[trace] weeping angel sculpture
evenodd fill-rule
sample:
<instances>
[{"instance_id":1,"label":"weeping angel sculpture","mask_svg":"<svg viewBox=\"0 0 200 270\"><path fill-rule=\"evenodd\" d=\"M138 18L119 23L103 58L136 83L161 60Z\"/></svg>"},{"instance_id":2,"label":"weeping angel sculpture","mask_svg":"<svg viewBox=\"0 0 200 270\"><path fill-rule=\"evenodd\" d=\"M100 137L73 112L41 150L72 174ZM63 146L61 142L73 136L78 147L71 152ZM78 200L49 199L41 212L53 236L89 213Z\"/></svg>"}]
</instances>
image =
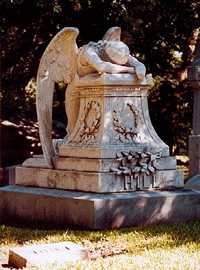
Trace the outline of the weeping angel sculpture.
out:
<instances>
[{"instance_id":1,"label":"weeping angel sculpture","mask_svg":"<svg viewBox=\"0 0 200 270\"><path fill-rule=\"evenodd\" d=\"M37 80L37 98L36 102L37 106L37 111L39 126L39 133L45 160L50 168L54 168L55 166L56 153L52 143L51 135L52 129L52 107L54 87L55 82L63 82L69 86L67 86L65 102L66 106L66 111L68 119L68 133L70 134L72 131L77 119L79 107L78 100L73 100L72 95L73 91L75 91L75 81L79 78L95 73L100 75L103 73L108 73L112 74L119 73L133 73L137 75L137 80L141 81L145 79L145 75L146 71L145 66L134 57L130 55L130 51L126 44L120 41L121 31L120 27L114 27L110 28L99 42L91 42L78 49L76 43L76 39L79 33L78 28L66 27L61 30L52 40L46 49L41 59L38 71Z\"/></svg>"}]
</instances>

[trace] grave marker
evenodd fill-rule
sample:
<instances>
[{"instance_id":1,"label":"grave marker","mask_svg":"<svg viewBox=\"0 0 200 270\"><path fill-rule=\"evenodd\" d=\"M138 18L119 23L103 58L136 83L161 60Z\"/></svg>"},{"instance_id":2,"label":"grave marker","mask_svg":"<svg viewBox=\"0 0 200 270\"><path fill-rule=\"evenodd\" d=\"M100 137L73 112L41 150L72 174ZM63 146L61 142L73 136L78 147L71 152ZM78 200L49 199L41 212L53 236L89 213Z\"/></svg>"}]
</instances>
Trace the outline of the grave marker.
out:
<instances>
[{"instance_id":1,"label":"grave marker","mask_svg":"<svg viewBox=\"0 0 200 270\"><path fill-rule=\"evenodd\" d=\"M19 247L11 248L9 251L9 265L15 267L21 268L29 266L43 267L48 266L53 266L57 267L71 262L75 262L79 260L88 259L89 255L88 251L83 246L70 242L59 242L61 243L43 244Z\"/></svg>"}]
</instances>

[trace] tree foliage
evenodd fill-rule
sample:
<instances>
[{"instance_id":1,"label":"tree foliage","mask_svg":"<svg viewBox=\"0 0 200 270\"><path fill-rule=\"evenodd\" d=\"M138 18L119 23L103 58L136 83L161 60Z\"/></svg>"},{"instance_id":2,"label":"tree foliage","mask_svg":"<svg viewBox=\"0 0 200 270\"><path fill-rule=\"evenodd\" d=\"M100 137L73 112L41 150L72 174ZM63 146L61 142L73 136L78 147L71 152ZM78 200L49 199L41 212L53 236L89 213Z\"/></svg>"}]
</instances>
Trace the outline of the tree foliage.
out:
<instances>
[{"instance_id":1,"label":"tree foliage","mask_svg":"<svg viewBox=\"0 0 200 270\"><path fill-rule=\"evenodd\" d=\"M151 118L158 133L170 146L176 152L186 151L188 136L191 129L192 94L185 77L185 70L190 63L197 36L195 30L200 27L200 1L190 0L133 0L54 0L50 1L46 0L2 0L0 4L2 22L0 30L2 37L1 64L2 76L2 92L3 96L2 107L3 118L14 120L22 118L36 120L35 107L35 87L34 83L40 58L45 48L53 36L64 26L76 26L81 30L77 41L79 46L91 40L99 40L109 27L117 25L122 27L123 39L129 46L132 52L147 66L148 72L152 73L156 80L155 87L151 90L150 101ZM65 122L63 99L63 95L57 86L55 109L55 114Z\"/></svg>"}]
</instances>

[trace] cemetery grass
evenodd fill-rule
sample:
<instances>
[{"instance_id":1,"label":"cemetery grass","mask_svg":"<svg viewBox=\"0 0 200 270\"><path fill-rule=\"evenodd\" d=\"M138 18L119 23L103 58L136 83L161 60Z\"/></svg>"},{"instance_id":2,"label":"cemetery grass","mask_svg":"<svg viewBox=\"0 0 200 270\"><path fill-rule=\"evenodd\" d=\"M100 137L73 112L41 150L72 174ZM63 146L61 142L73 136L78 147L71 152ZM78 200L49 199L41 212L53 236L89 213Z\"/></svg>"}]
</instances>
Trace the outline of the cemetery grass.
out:
<instances>
[{"instance_id":1,"label":"cemetery grass","mask_svg":"<svg viewBox=\"0 0 200 270\"><path fill-rule=\"evenodd\" d=\"M140 269L144 270L148 269L181 269L196 270L200 269L200 221L174 225L158 225L142 228L133 228L108 231L90 231L68 230L41 230L37 229L33 230L22 228L11 227L2 225L0 227L0 251L8 252L9 247L39 243L50 243L62 241L71 241L82 244L90 250L92 259L89 261L83 261L76 263L76 265L69 264L58 268L55 266L47 269L62 269L93 270L100 269L113 270L118 269L127 270ZM26 269L35 269L30 267Z\"/></svg>"}]
</instances>

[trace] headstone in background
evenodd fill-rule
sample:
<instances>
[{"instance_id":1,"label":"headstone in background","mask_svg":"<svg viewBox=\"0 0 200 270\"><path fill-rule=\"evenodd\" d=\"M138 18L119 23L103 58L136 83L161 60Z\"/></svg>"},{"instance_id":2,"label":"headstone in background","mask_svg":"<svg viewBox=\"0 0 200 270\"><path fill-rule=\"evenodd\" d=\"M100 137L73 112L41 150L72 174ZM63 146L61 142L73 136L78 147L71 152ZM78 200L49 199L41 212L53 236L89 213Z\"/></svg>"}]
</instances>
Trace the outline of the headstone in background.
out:
<instances>
[{"instance_id":1,"label":"headstone in background","mask_svg":"<svg viewBox=\"0 0 200 270\"><path fill-rule=\"evenodd\" d=\"M0 184L1 186L4 182L4 170L1 166L0 168Z\"/></svg>"},{"instance_id":2,"label":"headstone in background","mask_svg":"<svg viewBox=\"0 0 200 270\"><path fill-rule=\"evenodd\" d=\"M190 67L188 69L188 78L190 82L193 89L194 96L193 115L193 133L189 138L189 145L190 173L191 177L192 178L187 181L186 186L189 188L200 189L200 39L199 39L196 50L196 55L194 60Z\"/></svg>"}]
</instances>

